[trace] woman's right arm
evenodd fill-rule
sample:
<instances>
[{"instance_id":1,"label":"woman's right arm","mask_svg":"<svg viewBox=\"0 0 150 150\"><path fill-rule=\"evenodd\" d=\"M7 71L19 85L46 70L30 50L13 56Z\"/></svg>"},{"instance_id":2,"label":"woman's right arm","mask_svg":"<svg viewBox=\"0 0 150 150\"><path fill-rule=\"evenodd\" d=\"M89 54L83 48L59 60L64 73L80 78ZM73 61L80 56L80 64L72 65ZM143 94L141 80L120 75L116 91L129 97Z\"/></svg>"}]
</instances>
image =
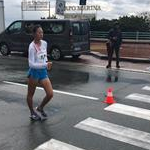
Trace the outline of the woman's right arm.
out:
<instances>
[{"instance_id":1,"label":"woman's right arm","mask_svg":"<svg viewBox=\"0 0 150 150\"><path fill-rule=\"evenodd\" d=\"M35 62L35 53L36 53L33 47L30 45L29 48L28 53L28 57L29 67L32 68L37 69L41 69L47 67L47 63L39 63Z\"/></svg>"}]
</instances>

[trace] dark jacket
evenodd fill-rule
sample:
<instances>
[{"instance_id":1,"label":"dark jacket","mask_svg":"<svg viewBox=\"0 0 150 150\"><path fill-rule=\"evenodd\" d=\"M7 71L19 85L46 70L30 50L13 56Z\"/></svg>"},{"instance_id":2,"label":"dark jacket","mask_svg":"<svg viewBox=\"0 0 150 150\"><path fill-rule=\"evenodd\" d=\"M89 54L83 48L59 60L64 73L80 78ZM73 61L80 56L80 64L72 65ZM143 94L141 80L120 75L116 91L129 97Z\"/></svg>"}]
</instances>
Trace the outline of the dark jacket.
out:
<instances>
[{"instance_id":1,"label":"dark jacket","mask_svg":"<svg viewBox=\"0 0 150 150\"><path fill-rule=\"evenodd\" d=\"M109 31L108 36L108 38L112 43L114 46L120 46L122 42L122 34L120 29L117 29L113 28Z\"/></svg>"}]
</instances>

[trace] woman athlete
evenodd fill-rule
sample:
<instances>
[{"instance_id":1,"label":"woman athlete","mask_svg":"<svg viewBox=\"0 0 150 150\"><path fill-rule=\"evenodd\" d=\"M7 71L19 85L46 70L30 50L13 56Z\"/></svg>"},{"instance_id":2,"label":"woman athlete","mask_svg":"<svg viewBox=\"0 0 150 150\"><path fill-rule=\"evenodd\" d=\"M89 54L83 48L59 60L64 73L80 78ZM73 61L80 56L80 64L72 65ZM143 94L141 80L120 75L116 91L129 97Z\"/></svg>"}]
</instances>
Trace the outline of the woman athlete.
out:
<instances>
[{"instance_id":1,"label":"woman athlete","mask_svg":"<svg viewBox=\"0 0 150 150\"><path fill-rule=\"evenodd\" d=\"M44 108L47 103L52 99L53 95L53 90L51 82L48 77L47 70L50 70L52 66L52 62L48 62L47 55L47 42L43 40L43 31L41 26L39 25L35 25L33 29L34 40L30 43L28 51L29 73L28 71L28 85L27 102L31 115L32 116L30 116L32 120L36 120L47 119L47 115L44 111ZM33 98L38 82L43 87L46 93L46 95L40 105L38 105L34 110L33 105Z\"/></svg>"}]
</instances>

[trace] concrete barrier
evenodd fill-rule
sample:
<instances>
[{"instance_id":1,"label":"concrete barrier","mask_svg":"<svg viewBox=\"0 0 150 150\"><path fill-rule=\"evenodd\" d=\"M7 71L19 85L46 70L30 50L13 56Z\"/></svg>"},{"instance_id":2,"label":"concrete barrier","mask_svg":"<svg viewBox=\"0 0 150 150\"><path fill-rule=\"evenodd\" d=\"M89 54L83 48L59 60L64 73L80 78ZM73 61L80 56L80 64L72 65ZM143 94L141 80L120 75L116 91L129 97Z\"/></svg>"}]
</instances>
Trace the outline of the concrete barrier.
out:
<instances>
[{"instance_id":1,"label":"concrete barrier","mask_svg":"<svg viewBox=\"0 0 150 150\"><path fill-rule=\"evenodd\" d=\"M120 56L123 57L127 57L144 58L148 58L149 60L150 56L150 41L146 40L137 41L133 40L123 40L123 42L120 49ZM91 50L99 52L102 54L107 55L106 47L106 43L107 39L91 39Z\"/></svg>"}]
</instances>

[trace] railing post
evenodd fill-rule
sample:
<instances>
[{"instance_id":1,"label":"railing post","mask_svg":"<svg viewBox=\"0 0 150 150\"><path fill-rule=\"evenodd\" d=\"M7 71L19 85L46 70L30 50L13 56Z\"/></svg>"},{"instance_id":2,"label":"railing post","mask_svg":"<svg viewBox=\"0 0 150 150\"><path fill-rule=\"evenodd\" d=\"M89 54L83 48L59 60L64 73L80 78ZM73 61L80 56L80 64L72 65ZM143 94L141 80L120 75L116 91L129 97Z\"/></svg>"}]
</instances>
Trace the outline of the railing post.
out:
<instances>
[{"instance_id":1,"label":"railing post","mask_svg":"<svg viewBox=\"0 0 150 150\"><path fill-rule=\"evenodd\" d=\"M138 52L137 53L138 49L137 51L138 47L139 35L139 31L137 31L136 34L136 41L135 45L136 43L135 50L137 54Z\"/></svg>"},{"instance_id":2,"label":"railing post","mask_svg":"<svg viewBox=\"0 0 150 150\"><path fill-rule=\"evenodd\" d=\"M136 34L136 42L140 41L139 40L139 31L137 31Z\"/></svg>"}]
</instances>

